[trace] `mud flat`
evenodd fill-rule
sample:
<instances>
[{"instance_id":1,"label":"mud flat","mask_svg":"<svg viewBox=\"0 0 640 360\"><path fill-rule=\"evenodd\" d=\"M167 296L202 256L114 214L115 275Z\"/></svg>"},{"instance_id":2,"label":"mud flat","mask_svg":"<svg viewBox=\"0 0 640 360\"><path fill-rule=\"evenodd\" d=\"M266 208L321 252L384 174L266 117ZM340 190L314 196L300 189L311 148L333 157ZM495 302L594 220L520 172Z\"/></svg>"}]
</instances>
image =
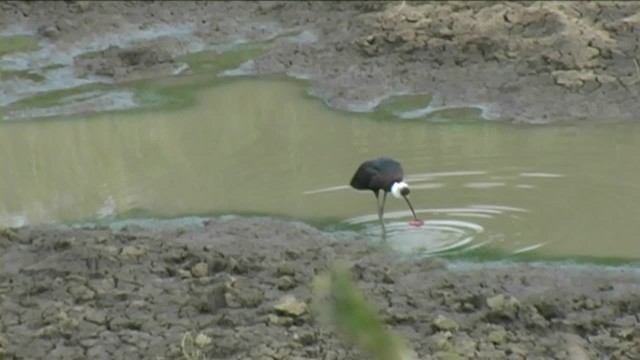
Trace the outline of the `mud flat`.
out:
<instances>
[{"instance_id":1,"label":"mud flat","mask_svg":"<svg viewBox=\"0 0 640 360\"><path fill-rule=\"evenodd\" d=\"M74 70L55 74L65 79L67 86L96 82L109 83L176 74L187 70L176 56L209 49L218 44L238 44L250 42L270 42L264 52L247 61L235 74L266 74L281 73L315 80L309 91L334 107L356 111L368 111L384 99L394 95L419 93L432 95L431 110L473 106L480 108L486 118L522 123L545 123L582 120L605 121L637 120L640 105L637 100L640 71L638 64L639 3L635 2L313 2L116 2L102 3L86 1L50 2L8 2L2 2L0 18L4 34L29 34L39 39L41 48L32 55L5 58L4 71L22 71L38 67L59 66ZM12 98L18 91L11 84L2 91L6 98ZM105 107L104 102L96 102L89 107Z\"/></svg>"},{"instance_id":2,"label":"mud flat","mask_svg":"<svg viewBox=\"0 0 640 360\"><path fill-rule=\"evenodd\" d=\"M331 330L317 323L311 313L311 280L339 260L350 262L357 286L363 290L387 323L404 335L420 359L550 359L637 359L640 355L640 290L638 269L608 269L528 265L498 265L449 262L435 258L401 258L354 234L325 234L307 225L264 218L208 220L200 227L147 230L133 226L117 229L67 229L36 227L4 230L0 239L3 269L0 279L2 306L0 353L4 359L184 359L180 343L188 332L199 345L192 345L210 359L358 359L358 351Z\"/></svg>"}]
</instances>

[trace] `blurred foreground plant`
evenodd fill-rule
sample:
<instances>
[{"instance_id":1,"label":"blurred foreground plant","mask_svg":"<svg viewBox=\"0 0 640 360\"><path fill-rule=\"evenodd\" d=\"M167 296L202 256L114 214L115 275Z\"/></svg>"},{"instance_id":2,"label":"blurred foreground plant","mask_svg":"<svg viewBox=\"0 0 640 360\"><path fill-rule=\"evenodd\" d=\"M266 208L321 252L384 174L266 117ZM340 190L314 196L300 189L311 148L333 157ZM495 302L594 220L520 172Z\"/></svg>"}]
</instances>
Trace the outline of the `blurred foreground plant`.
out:
<instances>
[{"instance_id":1,"label":"blurred foreground plant","mask_svg":"<svg viewBox=\"0 0 640 360\"><path fill-rule=\"evenodd\" d=\"M354 343L375 359L382 360L408 360L413 359L412 353L407 347L404 340L381 320L372 304L367 301L364 294L355 285L352 280L350 271L343 264L339 264L327 273L317 276L314 280L313 288L314 292L314 306L320 317L320 321L328 321L333 324Z\"/></svg>"}]
</instances>

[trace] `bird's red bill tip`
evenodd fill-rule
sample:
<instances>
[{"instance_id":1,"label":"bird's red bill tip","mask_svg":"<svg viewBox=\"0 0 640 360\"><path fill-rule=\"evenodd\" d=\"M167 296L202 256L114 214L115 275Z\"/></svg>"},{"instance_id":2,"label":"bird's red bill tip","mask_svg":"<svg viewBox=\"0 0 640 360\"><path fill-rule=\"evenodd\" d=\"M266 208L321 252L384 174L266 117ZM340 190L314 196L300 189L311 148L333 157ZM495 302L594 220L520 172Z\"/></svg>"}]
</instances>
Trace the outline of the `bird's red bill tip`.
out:
<instances>
[{"instance_id":1,"label":"bird's red bill tip","mask_svg":"<svg viewBox=\"0 0 640 360\"><path fill-rule=\"evenodd\" d=\"M424 221L420 219L414 219L409 222L409 225L416 227L419 227L423 225L424 223Z\"/></svg>"}]
</instances>

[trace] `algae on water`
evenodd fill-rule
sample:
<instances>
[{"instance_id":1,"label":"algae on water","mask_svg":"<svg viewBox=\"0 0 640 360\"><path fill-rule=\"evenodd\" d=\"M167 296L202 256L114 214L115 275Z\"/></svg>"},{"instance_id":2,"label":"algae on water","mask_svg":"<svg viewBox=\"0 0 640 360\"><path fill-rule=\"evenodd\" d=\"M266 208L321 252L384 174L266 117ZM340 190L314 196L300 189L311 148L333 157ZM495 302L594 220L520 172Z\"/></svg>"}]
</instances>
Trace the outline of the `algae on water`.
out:
<instances>
[{"instance_id":1,"label":"algae on water","mask_svg":"<svg viewBox=\"0 0 640 360\"><path fill-rule=\"evenodd\" d=\"M37 41L35 37L28 35L14 35L12 36L6 36L0 37L0 56L11 53L27 51L34 50L38 48Z\"/></svg>"}]
</instances>

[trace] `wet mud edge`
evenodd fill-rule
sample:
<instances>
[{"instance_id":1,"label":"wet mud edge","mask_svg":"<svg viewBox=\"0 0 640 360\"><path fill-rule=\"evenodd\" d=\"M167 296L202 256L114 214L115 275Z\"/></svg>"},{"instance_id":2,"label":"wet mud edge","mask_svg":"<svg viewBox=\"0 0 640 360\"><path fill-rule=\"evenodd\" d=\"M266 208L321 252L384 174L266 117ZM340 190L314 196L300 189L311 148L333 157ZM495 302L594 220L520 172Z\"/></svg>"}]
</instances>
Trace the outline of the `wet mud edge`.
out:
<instances>
[{"instance_id":1,"label":"wet mud edge","mask_svg":"<svg viewBox=\"0 0 640 360\"><path fill-rule=\"evenodd\" d=\"M393 2L202 2L161 3L72 1L64 2L6 2L0 7L0 20L5 30L14 29L35 33L38 38L68 50L99 35L110 34L114 43L99 57L74 59L74 75L85 78L95 76L115 82L173 74L177 68L173 57L186 52L194 43L211 44L272 41L265 53L255 58L251 68L253 74L285 74L314 80L310 92L335 108L366 112L384 99L395 94L427 93L433 96L432 109L478 106L486 117L518 123L553 123L584 120L605 121L637 120L640 104L637 100L640 77L638 37L640 3L632 2ZM161 28L168 34L164 37L126 42L129 35ZM277 37L304 31L312 32L296 39Z\"/></svg>"}]
</instances>

